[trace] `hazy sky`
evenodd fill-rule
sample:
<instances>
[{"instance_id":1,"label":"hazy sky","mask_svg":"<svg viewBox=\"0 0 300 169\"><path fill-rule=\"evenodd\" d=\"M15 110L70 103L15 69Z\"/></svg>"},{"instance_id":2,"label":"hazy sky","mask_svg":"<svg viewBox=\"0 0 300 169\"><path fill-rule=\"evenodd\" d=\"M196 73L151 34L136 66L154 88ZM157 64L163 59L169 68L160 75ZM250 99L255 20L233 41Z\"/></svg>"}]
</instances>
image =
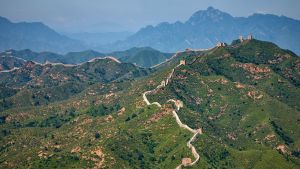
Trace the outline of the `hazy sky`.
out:
<instances>
[{"instance_id":1,"label":"hazy sky","mask_svg":"<svg viewBox=\"0 0 300 169\"><path fill-rule=\"evenodd\" d=\"M162 21L174 22L178 20L183 21L187 20L192 14L198 10L205 9L210 6L229 13L234 16L248 16L255 12L264 13L269 13L291 17L300 20L300 0L0 0L0 16L3 16L15 22L20 21L40 21L61 32L90 32L113 31L135 31L141 27L151 24L155 25Z\"/></svg>"}]
</instances>

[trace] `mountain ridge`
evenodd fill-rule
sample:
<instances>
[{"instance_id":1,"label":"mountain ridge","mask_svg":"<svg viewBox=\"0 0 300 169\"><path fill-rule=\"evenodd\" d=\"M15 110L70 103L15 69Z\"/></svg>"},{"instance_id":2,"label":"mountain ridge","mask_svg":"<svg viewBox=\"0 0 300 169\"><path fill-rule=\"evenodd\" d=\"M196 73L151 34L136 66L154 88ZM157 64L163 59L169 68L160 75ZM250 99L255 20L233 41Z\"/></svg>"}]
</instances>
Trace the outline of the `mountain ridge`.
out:
<instances>
[{"instance_id":1,"label":"mountain ridge","mask_svg":"<svg viewBox=\"0 0 300 169\"><path fill-rule=\"evenodd\" d=\"M1 167L14 168L20 165L35 168L75 167L84 168L175 168L183 163L190 164L199 156L193 156L192 149L200 156L200 160L195 162L193 168L299 168L300 108L298 101L300 97L300 58L292 52L282 49L273 43L252 39L241 42L237 40L226 46L217 46L208 50L187 50L177 53L169 60L145 74L147 71L130 64L126 66L122 75L135 70L145 76L134 76L128 79L108 80L115 76L108 76L106 83L101 78L108 66L107 61L111 61L115 66L122 66L111 60L101 60L100 65L89 63L82 65L77 69L72 68L62 71L63 65L36 65L30 62L21 71L17 70L3 74L7 77L0 76L0 109L1 142L0 155L4 162L0 163ZM15 73L20 74L25 73L27 78L34 77L34 81L20 76L9 77ZM108 70L112 75L124 68ZM193 136L194 129L201 129ZM94 82L83 86L78 84ZM34 74L42 74L35 78ZM185 124L186 128L179 128ZM21 150L16 153L15 148ZM99 81L92 78L100 78ZM29 161L28 156L32 157Z\"/></svg>"},{"instance_id":2,"label":"mountain ridge","mask_svg":"<svg viewBox=\"0 0 300 169\"><path fill-rule=\"evenodd\" d=\"M232 39L236 39L240 35L244 35L253 34L256 38L268 41L272 41L280 46L294 51L295 53L300 54L300 35L298 31L300 28L300 21L295 19L289 18L285 16L279 16L271 14L260 14L256 13L246 17L234 17L227 13L211 7L207 8L209 9L196 11L191 17L184 22L179 22L179 21L172 23L164 22L160 23L155 26L149 25L142 28L137 32L129 37L125 40L117 42L111 45L105 45L98 48L102 50L118 50L128 48L135 46L139 47L148 46L166 52L172 52L185 49L186 48L208 48L215 45L219 41L230 43Z\"/></svg>"},{"instance_id":3,"label":"mountain ridge","mask_svg":"<svg viewBox=\"0 0 300 169\"><path fill-rule=\"evenodd\" d=\"M69 52L63 55L51 52L35 52L29 49L19 50L15 50L11 49L3 52L0 52L0 56L11 56L24 59L29 61L33 61L41 63L51 62L55 63L72 64L78 64L89 61L94 58L100 57L111 56L115 57L123 62L134 63L142 67L150 67L159 63L171 57L172 53L164 53L152 48L148 47L142 47L138 48L134 47L124 51L119 51L108 53L101 53L94 50L86 50L78 52Z\"/></svg>"},{"instance_id":4,"label":"mountain ridge","mask_svg":"<svg viewBox=\"0 0 300 169\"><path fill-rule=\"evenodd\" d=\"M19 96L20 95L24 96L25 98L31 95L36 95L29 100L37 100L38 105L42 104L46 104L49 102L53 102L66 99L82 91L88 86L96 83L105 84L115 81L121 81L147 75L149 71L148 69L141 68L129 63L119 63L116 59L109 57L103 58L95 58L92 60L77 65L73 65L50 63L41 64L30 61L25 62L20 68L10 71L4 71L0 72L0 86L6 86L2 89L1 87L1 93L10 93L5 91L17 91ZM11 92L5 100L8 101L14 102L14 106L22 104L29 106L30 103L24 103L23 97L18 97L10 94L15 94L17 93ZM64 90L64 93L57 93L56 89L59 91Z\"/></svg>"},{"instance_id":5,"label":"mountain ridge","mask_svg":"<svg viewBox=\"0 0 300 169\"><path fill-rule=\"evenodd\" d=\"M7 18L1 17L0 22L0 50L4 50L12 48L17 49L25 49L29 48L33 50L40 51L53 51L63 53L69 51L74 51L86 48L80 42L69 38L63 35L59 34L45 24L41 22L20 22L14 23L8 20Z\"/></svg>"}]
</instances>

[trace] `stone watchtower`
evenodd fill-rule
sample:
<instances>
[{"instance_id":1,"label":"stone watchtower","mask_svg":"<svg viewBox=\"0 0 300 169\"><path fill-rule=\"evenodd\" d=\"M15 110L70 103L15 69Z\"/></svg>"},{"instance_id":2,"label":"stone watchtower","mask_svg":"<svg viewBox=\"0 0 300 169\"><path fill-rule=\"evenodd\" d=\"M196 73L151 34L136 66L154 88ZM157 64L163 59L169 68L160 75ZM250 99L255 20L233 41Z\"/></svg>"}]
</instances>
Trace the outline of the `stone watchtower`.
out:
<instances>
[{"instance_id":1,"label":"stone watchtower","mask_svg":"<svg viewBox=\"0 0 300 169\"><path fill-rule=\"evenodd\" d=\"M186 48L185 51L188 52L192 50L190 48Z\"/></svg>"},{"instance_id":2,"label":"stone watchtower","mask_svg":"<svg viewBox=\"0 0 300 169\"><path fill-rule=\"evenodd\" d=\"M226 47L228 45L226 43L222 42L218 42L216 46L219 47Z\"/></svg>"},{"instance_id":3,"label":"stone watchtower","mask_svg":"<svg viewBox=\"0 0 300 169\"><path fill-rule=\"evenodd\" d=\"M184 60L180 60L180 65L186 65L186 61Z\"/></svg>"},{"instance_id":4,"label":"stone watchtower","mask_svg":"<svg viewBox=\"0 0 300 169\"><path fill-rule=\"evenodd\" d=\"M161 82L161 86L165 87L166 85L166 83L163 79Z\"/></svg>"},{"instance_id":5,"label":"stone watchtower","mask_svg":"<svg viewBox=\"0 0 300 169\"><path fill-rule=\"evenodd\" d=\"M248 40L253 40L253 35L249 34L251 35L248 35Z\"/></svg>"},{"instance_id":6,"label":"stone watchtower","mask_svg":"<svg viewBox=\"0 0 300 169\"><path fill-rule=\"evenodd\" d=\"M242 43L244 40L242 35L240 35L239 38L240 42Z\"/></svg>"}]
</instances>

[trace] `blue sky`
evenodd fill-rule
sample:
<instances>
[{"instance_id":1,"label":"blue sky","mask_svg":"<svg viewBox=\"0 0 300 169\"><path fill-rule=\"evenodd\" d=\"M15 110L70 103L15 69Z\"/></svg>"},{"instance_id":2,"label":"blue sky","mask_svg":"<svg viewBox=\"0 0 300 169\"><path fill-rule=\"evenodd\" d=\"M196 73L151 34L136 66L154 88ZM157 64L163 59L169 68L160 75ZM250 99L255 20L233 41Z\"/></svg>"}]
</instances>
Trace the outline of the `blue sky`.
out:
<instances>
[{"instance_id":1,"label":"blue sky","mask_svg":"<svg viewBox=\"0 0 300 169\"><path fill-rule=\"evenodd\" d=\"M11 20L16 22L21 21L40 21L61 32L94 32L117 31L135 31L143 26L151 24L155 25L161 22L174 22L178 20L183 21L187 20L194 12L205 9L210 6L229 13L234 16L248 16L254 13L270 13L278 15L283 15L300 20L300 14L299 10L300 4L300 0L0 0L0 16L4 16Z\"/></svg>"}]
</instances>

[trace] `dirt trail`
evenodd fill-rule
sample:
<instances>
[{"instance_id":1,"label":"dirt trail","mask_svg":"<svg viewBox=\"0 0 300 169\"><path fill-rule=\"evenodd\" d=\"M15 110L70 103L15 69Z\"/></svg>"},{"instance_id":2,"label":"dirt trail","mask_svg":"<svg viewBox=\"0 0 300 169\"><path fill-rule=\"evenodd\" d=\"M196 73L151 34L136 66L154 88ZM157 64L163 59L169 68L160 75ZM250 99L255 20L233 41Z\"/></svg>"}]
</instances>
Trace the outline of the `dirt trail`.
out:
<instances>
[{"instance_id":1,"label":"dirt trail","mask_svg":"<svg viewBox=\"0 0 300 169\"><path fill-rule=\"evenodd\" d=\"M183 104L182 101L178 100L171 99L166 102L172 102L175 104L176 110L174 110L172 111L173 115L175 118L177 123L180 127L185 129L193 133L194 134L187 143L188 148L190 148L195 159L193 162L186 164L181 164L176 167L176 169L179 169L183 167L181 166L192 166L196 164L199 161L200 157L195 148L191 143L193 142L198 134L202 134L202 129L193 129L191 128L187 125L182 123L176 111L179 111L182 106L183 108ZM180 64L173 69L167 78L166 81L164 81L154 89L143 93L143 98L144 102L148 105L156 105L161 108L161 104L157 102L150 103L148 99L147 98L147 94L149 94L153 93L157 90L164 87L170 83L174 73L175 69L176 68L180 66Z\"/></svg>"}]
</instances>

